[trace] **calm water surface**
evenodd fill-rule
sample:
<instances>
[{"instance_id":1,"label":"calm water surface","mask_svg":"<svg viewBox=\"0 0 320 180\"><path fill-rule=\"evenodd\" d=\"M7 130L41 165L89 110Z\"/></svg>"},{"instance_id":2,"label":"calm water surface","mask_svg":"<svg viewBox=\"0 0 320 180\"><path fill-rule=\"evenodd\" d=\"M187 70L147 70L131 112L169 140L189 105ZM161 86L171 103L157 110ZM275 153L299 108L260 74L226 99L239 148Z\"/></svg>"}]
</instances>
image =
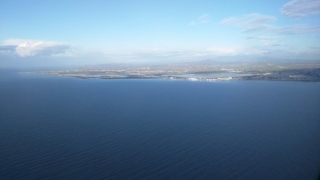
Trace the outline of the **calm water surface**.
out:
<instances>
[{"instance_id":1,"label":"calm water surface","mask_svg":"<svg viewBox=\"0 0 320 180\"><path fill-rule=\"evenodd\" d=\"M80 79L64 77L12 74L2 71L0 78L0 179L169 179L214 179L223 180L246 179L279 180L288 179L311 180L317 178L320 168L320 83L250 81L210 82L170 81L158 80L118 80Z\"/></svg>"}]
</instances>

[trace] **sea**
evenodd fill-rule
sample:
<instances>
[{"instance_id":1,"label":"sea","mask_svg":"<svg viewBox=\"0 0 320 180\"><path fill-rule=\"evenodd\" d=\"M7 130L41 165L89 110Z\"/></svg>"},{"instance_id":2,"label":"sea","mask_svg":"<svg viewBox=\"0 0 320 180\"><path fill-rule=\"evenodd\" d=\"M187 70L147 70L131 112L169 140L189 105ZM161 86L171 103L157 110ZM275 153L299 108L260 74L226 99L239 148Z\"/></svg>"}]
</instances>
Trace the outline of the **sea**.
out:
<instances>
[{"instance_id":1,"label":"sea","mask_svg":"<svg viewBox=\"0 0 320 180\"><path fill-rule=\"evenodd\" d=\"M165 180L169 179L258 180L316 180L320 172L320 83L301 82L251 81L194 82L181 80L123 79L114 80L92 79L83 79L34 74L20 74L15 71L1 70L0 75L0 180L19 179L25 180L32 179L78 179L132 179Z\"/></svg>"}]
</instances>

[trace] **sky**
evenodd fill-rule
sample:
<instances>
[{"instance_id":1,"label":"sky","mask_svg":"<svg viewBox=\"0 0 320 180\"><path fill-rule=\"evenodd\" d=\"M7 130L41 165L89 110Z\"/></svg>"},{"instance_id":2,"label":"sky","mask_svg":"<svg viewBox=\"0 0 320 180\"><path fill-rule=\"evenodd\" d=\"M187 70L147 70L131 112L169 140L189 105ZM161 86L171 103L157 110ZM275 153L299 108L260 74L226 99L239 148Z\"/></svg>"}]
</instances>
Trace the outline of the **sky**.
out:
<instances>
[{"instance_id":1,"label":"sky","mask_svg":"<svg viewBox=\"0 0 320 180\"><path fill-rule=\"evenodd\" d=\"M320 60L320 0L227 0L223 1L207 0L129 0L56 0L52 1L34 0L0 0L0 67L27 67L76 66L117 63L168 63L198 61L210 59L227 61L235 60Z\"/></svg>"}]
</instances>

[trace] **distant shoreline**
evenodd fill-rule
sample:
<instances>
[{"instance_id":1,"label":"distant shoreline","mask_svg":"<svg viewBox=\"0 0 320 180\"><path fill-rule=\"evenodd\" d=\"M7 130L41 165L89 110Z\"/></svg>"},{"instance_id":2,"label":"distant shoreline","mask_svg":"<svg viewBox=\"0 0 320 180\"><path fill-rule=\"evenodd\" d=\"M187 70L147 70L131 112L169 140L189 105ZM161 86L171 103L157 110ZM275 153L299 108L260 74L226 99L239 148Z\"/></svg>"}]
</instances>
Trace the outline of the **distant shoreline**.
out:
<instances>
[{"instance_id":1,"label":"distant shoreline","mask_svg":"<svg viewBox=\"0 0 320 180\"><path fill-rule=\"evenodd\" d=\"M256 80L279 81L291 81L314 82L320 82L320 61L310 62L306 61L294 62L273 62L269 61L257 62L227 62L206 61L204 62L184 63L160 65L145 65L141 66L129 65L125 66L119 65L112 65L90 66L77 69L65 70L42 71L30 72L21 72L23 73L44 74L48 74L60 76L66 76L84 79L90 79L94 78L105 79L162 79L177 80L200 81L223 81L246 80Z\"/></svg>"},{"instance_id":2,"label":"distant shoreline","mask_svg":"<svg viewBox=\"0 0 320 180\"><path fill-rule=\"evenodd\" d=\"M154 79L173 80L196 81L206 81L210 82L221 81L235 81L246 80L244 81L252 80L275 81L288 81L311 82L320 82L320 68L313 69L309 69L289 70L279 71L270 73L253 73L249 75L248 74L244 75L239 73L233 73L232 76L224 76L228 73L212 74L206 74L202 73L199 77L196 73L192 74L164 75L155 75L151 76L139 75L111 75L91 74L93 73L87 74L74 74L68 71L68 75L65 71L53 71L31 72L19 72L25 74L43 74L77 78L82 79L102 79L107 80L118 79L116 80L123 79Z\"/></svg>"}]
</instances>

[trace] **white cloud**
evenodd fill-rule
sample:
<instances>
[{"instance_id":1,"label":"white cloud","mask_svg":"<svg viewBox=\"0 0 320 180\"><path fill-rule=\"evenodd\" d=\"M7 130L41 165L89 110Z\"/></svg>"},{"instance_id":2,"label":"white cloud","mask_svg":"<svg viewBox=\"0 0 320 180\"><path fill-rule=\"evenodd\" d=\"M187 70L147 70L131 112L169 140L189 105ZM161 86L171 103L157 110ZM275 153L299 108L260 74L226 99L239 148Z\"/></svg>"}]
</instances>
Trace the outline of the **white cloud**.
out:
<instances>
[{"instance_id":1,"label":"white cloud","mask_svg":"<svg viewBox=\"0 0 320 180\"><path fill-rule=\"evenodd\" d=\"M320 12L320 0L292 0L283 6L280 10L283 15L287 17L302 17L313 14L319 14Z\"/></svg>"},{"instance_id":2,"label":"white cloud","mask_svg":"<svg viewBox=\"0 0 320 180\"><path fill-rule=\"evenodd\" d=\"M320 31L320 25L313 26L305 25L302 24L300 25L285 26L281 27L271 27L269 30L269 31L278 33L283 34L298 34L309 33L316 32Z\"/></svg>"},{"instance_id":3,"label":"white cloud","mask_svg":"<svg viewBox=\"0 0 320 180\"><path fill-rule=\"evenodd\" d=\"M210 47L205 50L208 52L210 52L210 54L218 56L232 56L239 55L241 52L242 48L240 47L229 46L225 47L219 46L212 46L214 47Z\"/></svg>"},{"instance_id":4,"label":"white cloud","mask_svg":"<svg viewBox=\"0 0 320 180\"><path fill-rule=\"evenodd\" d=\"M66 44L53 42L49 42L33 40L15 39L11 39L4 41L4 42L2 47L6 46L7 47L11 47L12 50L14 48L16 55L17 53L20 57L37 56L45 56L58 55L64 53L69 49L70 49L70 46Z\"/></svg>"},{"instance_id":5,"label":"white cloud","mask_svg":"<svg viewBox=\"0 0 320 180\"><path fill-rule=\"evenodd\" d=\"M251 57L265 55L267 54L264 52L269 51L265 48L256 47L244 46L213 46L205 49L205 53L206 51L210 56L219 57L241 57L245 56L250 58Z\"/></svg>"},{"instance_id":6,"label":"white cloud","mask_svg":"<svg viewBox=\"0 0 320 180\"><path fill-rule=\"evenodd\" d=\"M221 21L220 24L229 25L240 27L245 27L246 29L246 31L252 31L269 27L269 24L274 21L276 20L276 18L272 16L263 15L257 14L247 14L247 15L236 17L228 18Z\"/></svg>"},{"instance_id":7,"label":"white cloud","mask_svg":"<svg viewBox=\"0 0 320 180\"><path fill-rule=\"evenodd\" d=\"M272 16L269 16L257 14L249 14L243 16L228 18L221 21L220 24L227 25L244 28L245 29L241 32L247 33L257 31L269 32L273 33L282 34L296 34L309 33L316 32L320 31L320 25L312 26L307 25L303 25L281 26L275 26L271 24L275 21L276 21L276 18Z\"/></svg>"},{"instance_id":8,"label":"white cloud","mask_svg":"<svg viewBox=\"0 0 320 180\"><path fill-rule=\"evenodd\" d=\"M210 22L209 17L211 16L208 14L204 14L200 16L196 19L198 20L192 21L189 23L187 24L190 26L194 26L202 24L206 24Z\"/></svg>"},{"instance_id":9,"label":"white cloud","mask_svg":"<svg viewBox=\"0 0 320 180\"><path fill-rule=\"evenodd\" d=\"M10 52L14 52L16 47L15 45L3 45L1 46L0 44L0 52L5 52L9 53Z\"/></svg>"},{"instance_id":10,"label":"white cloud","mask_svg":"<svg viewBox=\"0 0 320 180\"><path fill-rule=\"evenodd\" d=\"M277 37L260 36L247 36L246 39L249 40L258 40L262 45L266 46L270 46L274 47L275 46L282 46L282 44L277 43Z\"/></svg>"}]
</instances>

